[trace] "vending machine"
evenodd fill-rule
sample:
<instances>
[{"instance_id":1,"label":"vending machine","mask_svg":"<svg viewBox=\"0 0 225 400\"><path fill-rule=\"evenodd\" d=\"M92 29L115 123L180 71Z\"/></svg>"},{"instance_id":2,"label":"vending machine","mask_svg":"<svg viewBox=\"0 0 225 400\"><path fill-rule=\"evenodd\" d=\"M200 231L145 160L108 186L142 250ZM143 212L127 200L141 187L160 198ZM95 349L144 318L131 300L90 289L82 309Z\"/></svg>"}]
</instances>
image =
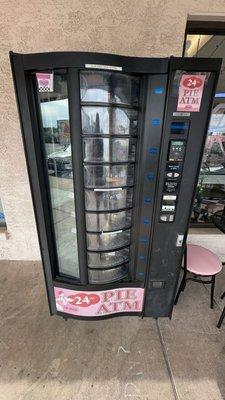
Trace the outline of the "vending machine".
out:
<instances>
[{"instance_id":1,"label":"vending machine","mask_svg":"<svg viewBox=\"0 0 225 400\"><path fill-rule=\"evenodd\" d=\"M96 53L65 52L40 54L18 54L11 52L10 56L35 214L38 232L50 312L68 318L99 319L119 315L137 315L145 317L171 317L190 217L210 115L210 111L221 64L220 59L152 58L138 58Z\"/></svg>"}]
</instances>

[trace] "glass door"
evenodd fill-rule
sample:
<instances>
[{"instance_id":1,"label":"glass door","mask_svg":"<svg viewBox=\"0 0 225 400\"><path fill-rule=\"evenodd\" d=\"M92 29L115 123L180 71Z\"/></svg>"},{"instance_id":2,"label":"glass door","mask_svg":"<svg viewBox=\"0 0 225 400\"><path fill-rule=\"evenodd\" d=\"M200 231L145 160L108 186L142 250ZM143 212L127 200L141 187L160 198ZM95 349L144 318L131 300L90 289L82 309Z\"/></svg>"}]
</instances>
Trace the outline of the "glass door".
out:
<instances>
[{"instance_id":1,"label":"glass door","mask_svg":"<svg viewBox=\"0 0 225 400\"><path fill-rule=\"evenodd\" d=\"M133 198L134 198L136 149L137 143L139 88L139 77L112 72L92 71L85 70L80 73L80 86L82 133L85 204L86 235L87 249L88 276L90 283L106 283L120 280L127 276L129 271L129 260L131 240Z\"/></svg>"},{"instance_id":2,"label":"glass door","mask_svg":"<svg viewBox=\"0 0 225 400\"><path fill-rule=\"evenodd\" d=\"M80 114L81 128L75 140L70 129L70 115L77 112L73 107L69 108L67 75L67 70L55 70L50 73L52 81L51 90L40 84L40 75L45 76L45 72L37 74L38 92L37 96L40 119L40 131L46 175L54 245L58 263L57 270L58 275L71 277L79 279L82 268L88 269L88 282L92 284L113 282L121 280L128 276L130 256L131 236L133 221L133 213L138 122L139 86L140 77L113 72L81 70L79 75L80 81L80 93L75 94L76 102L80 102ZM79 262L79 253L78 249L79 236L82 232L86 238L86 248L81 249L85 254L86 264ZM73 143L81 141L82 145L82 154L80 166L75 168L79 150ZM75 204L77 198L84 199L85 205L83 211ZM79 173L83 175L81 180L84 187L76 184ZM79 216L85 213L84 222L79 221Z\"/></svg>"},{"instance_id":3,"label":"glass door","mask_svg":"<svg viewBox=\"0 0 225 400\"><path fill-rule=\"evenodd\" d=\"M36 74L36 79L37 97L39 112L39 122L40 138L42 143L43 155L47 184L49 204L49 209L51 216L52 233L53 237L57 263L56 269L58 274L80 279L79 278L79 264L77 244L77 231L75 213L74 188L74 174L78 173L74 169L72 161L71 137L68 98L67 75L67 70L56 70L50 73L40 72ZM51 88L49 82L46 83L47 74L52 81Z\"/></svg>"},{"instance_id":4,"label":"glass door","mask_svg":"<svg viewBox=\"0 0 225 400\"><path fill-rule=\"evenodd\" d=\"M225 82L224 78L225 58L225 36L220 34L205 34L197 33L196 27L196 34L187 34L185 42L185 46L184 53L185 57L203 58L208 57L221 57L223 60L216 93L214 99L210 123L208 129L208 133L205 145L201 168L198 183L196 195L193 206L191 222L193 227L216 227L212 223L212 217L215 213L220 212L224 209L225 200ZM199 24L199 31L201 31L201 21Z\"/></svg>"}]
</instances>

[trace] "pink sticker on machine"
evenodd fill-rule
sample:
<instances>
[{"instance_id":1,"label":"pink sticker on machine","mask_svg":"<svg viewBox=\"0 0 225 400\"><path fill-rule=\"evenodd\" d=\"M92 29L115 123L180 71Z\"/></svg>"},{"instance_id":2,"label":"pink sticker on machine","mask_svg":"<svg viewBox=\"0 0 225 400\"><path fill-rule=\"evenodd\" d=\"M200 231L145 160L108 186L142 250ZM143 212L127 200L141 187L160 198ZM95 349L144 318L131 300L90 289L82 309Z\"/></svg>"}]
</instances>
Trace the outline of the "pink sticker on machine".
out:
<instances>
[{"instance_id":1,"label":"pink sticker on machine","mask_svg":"<svg viewBox=\"0 0 225 400\"><path fill-rule=\"evenodd\" d=\"M40 73L36 73L36 75L38 86L38 91L41 92L52 92L54 91L53 84L53 72L49 73L45 73L41 72Z\"/></svg>"},{"instance_id":2,"label":"pink sticker on machine","mask_svg":"<svg viewBox=\"0 0 225 400\"><path fill-rule=\"evenodd\" d=\"M206 75L193 74L191 75L184 74L182 75L179 87L179 96L177 106L177 111L184 112L188 111L191 112L199 112L201 104L202 97Z\"/></svg>"},{"instance_id":3,"label":"pink sticker on machine","mask_svg":"<svg viewBox=\"0 0 225 400\"><path fill-rule=\"evenodd\" d=\"M131 287L121 288L116 288L111 290L93 291L78 291L55 287L54 288L57 311L79 316L92 317L127 312L141 312L143 307L144 289Z\"/></svg>"}]
</instances>

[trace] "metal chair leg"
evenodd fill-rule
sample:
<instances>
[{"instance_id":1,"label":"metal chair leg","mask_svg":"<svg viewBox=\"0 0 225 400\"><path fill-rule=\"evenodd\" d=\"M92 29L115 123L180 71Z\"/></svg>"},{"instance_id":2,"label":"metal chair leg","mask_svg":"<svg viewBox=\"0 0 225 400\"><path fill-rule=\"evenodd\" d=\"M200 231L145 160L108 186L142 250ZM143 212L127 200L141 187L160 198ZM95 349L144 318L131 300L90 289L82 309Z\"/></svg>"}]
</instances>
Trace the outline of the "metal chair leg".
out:
<instances>
[{"instance_id":1,"label":"metal chair leg","mask_svg":"<svg viewBox=\"0 0 225 400\"><path fill-rule=\"evenodd\" d=\"M184 292L184 290L186 286L186 276L184 273L184 277L183 277L178 291L174 302L174 305L176 305L178 301L180 295L183 290Z\"/></svg>"},{"instance_id":2,"label":"metal chair leg","mask_svg":"<svg viewBox=\"0 0 225 400\"><path fill-rule=\"evenodd\" d=\"M225 292L221 295L221 299L224 299L225 297Z\"/></svg>"},{"instance_id":3,"label":"metal chair leg","mask_svg":"<svg viewBox=\"0 0 225 400\"><path fill-rule=\"evenodd\" d=\"M225 306L224 308L221 315L217 325L218 328L220 328L222 324L223 320L225 317Z\"/></svg>"},{"instance_id":4,"label":"metal chair leg","mask_svg":"<svg viewBox=\"0 0 225 400\"><path fill-rule=\"evenodd\" d=\"M183 267L183 275L181 283L179 289L175 298L174 305L176 305L178 301L180 295L183 290L184 292L185 286L186 288L187 278L187 247L185 243L184 256L183 260L184 262L182 269Z\"/></svg>"},{"instance_id":5,"label":"metal chair leg","mask_svg":"<svg viewBox=\"0 0 225 400\"><path fill-rule=\"evenodd\" d=\"M214 307L214 297L215 281L215 275L212 276L211 290L211 294L210 298L211 296L210 302L210 306L212 310Z\"/></svg>"}]
</instances>

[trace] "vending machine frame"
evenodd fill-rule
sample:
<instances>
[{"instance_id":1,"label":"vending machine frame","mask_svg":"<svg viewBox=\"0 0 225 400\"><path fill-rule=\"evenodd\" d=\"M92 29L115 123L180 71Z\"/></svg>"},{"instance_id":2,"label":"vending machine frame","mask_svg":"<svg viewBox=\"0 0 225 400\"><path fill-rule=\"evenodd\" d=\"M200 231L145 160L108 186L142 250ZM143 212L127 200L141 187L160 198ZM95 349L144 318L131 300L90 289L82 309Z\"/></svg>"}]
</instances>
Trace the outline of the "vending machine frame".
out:
<instances>
[{"instance_id":1,"label":"vending machine frame","mask_svg":"<svg viewBox=\"0 0 225 400\"><path fill-rule=\"evenodd\" d=\"M11 52L10 56L25 152L40 246L49 305L50 313L81 319L99 319L122 315L133 315L157 317L171 317L191 211L210 117L210 112L221 65L221 59L203 59L167 58L158 59L129 57L106 54L69 52L61 53L19 54ZM121 281L104 284L89 284L88 278L86 250L83 167L81 133L81 107L78 95L80 91L79 72L85 69L118 72L125 74L135 74L141 78L138 133L139 139L137 149L137 166L135 174L135 202L133 214L132 243L129 270L129 278ZM74 192L76 206L77 234L80 275L79 281L58 273L49 201L49 190L46 176L47 172L43 155L43 145L40 138L40 126L35 75L37 71L50 71L61 68L66 69L68 78L68 90L72 152L76 188ZM74 315L57 310L54 288L59 288L82 292L103 292L122 289L142 288L144 293L142 309L137 311L117 311L95 316ZM175 76L177 71L183 71L187 74L199 74L204 73L207 77L199 112L176 112L177 97L172 95L174 90L179 93ZM177 141L185 145L186 150L179 174L178 190L173 220L169 220L171 214L162 213L168 163L168 152ZM179 135L171 129L172 123L187 123L188 128ZM117 295L123 297L124 293Z\"/></svg>"}]
</instances>

